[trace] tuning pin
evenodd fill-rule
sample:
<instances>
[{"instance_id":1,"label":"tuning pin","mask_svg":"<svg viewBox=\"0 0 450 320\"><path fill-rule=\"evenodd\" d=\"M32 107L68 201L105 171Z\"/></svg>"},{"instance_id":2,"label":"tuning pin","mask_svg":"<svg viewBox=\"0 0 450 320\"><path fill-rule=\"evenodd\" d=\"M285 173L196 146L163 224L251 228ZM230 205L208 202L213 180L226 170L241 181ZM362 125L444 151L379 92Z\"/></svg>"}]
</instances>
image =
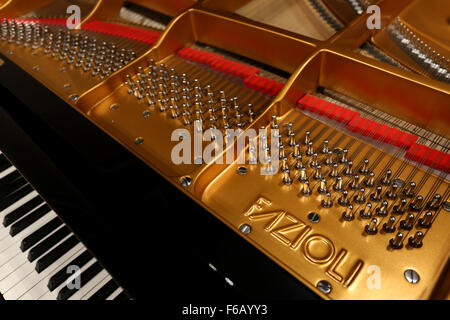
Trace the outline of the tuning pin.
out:
<instances>
[{"instance_id":1,"label":"tuning pin","mask_svg":"<svg viewBox=\"0 0 450 320\"><path fill-rule=\"evenodd\" d=\"M303 164L301 155L297 155L299 156L295 157L295 161L296 161L295 165L295 169L299 170L303 168L304 168L304 164Z\"/></svg>"},{"instance_id":2,"label":"tuning pin","mask_svg":"<svg viewBox=\"0 0 450 320\"><path fill-rule=\"evenodd\" d=\"M369 173L369 161L368 159L364 159L363 164L359 171L361 175L362 174L365 175Z\"/></svg>"},{"instance_id":3,"label":"tuning pin","mask_svg":"<svg viewBox=\"0 0 450 320\"><path fill-rule=\"evenodd\" d=\"M382 216L387 216L388 212L388 205L389 205L387 201L383 201L381 206L376 209L376 211L377 215Z\"/></svg>"},{"instance_id":4,"label":"tuning pin","mask_svg":"<svg viewBox=\"0 0 450 320\"><path fill-rule=\"evenodd\" d=\"M302 167L300 170L299 181L302 182L308 181L308 179L307 172L305 167Z\"/></svg>"},{"instance_id":5,"label":"tuning pin","mask_svg":"<svg viewBox=\"0 0 450 320\"><path fill-rule=\"evenodd\" d=\"M407 216L404 220L400 221L400 227L403 229L407 230L411 230L413 228L414 222L415 219L414 214L411 213L407 215Z\"/></svg>"},{"instance_id":6,"label":"tuning pin","mask_svg":"<svg viewBox=\"0 0 450 320\"><path fill-rule=\"evenodd\" d=\"M279 159L282 159L286 157L285 149L283 144L280 144L279 147Z\"/></svg>"},{"instance_id":7,"label":"tuning pin","mask_svg":"<svg viewBox=\"0 0 450 320\"><path fill-rule=\"evenodd\" d=\"M255 113L253 109L253 105L252 104L248 104L248 108L249 122L253 122L254 120Z\"/></svg>"},{"instance_id":8,"label":"tuning pin","mask_svg":"<svg viewBox=\"0 0 450 320\"><path fill-rule=\"evenodd\" d=\"M308 156L312 156L315 152L314 153L313 143L311 142L309 142L307 146L306 155Z\"/></svg>"},{"instance_id":9,"label":"tuning pin","mask_svg":"<svg viewBox=\"0 0 450 320\"><path fill-rule=\"evenodd\" d=\"M335 163L334 165L333 163L332 169L330 175L330 177L334 178L339 176L338 166L339 165Z\"/></svg>"},{"instance_id":10,"label":"tuning pin","mask_svg":"<svg viewBox=\"0 0 450 320\"><path fill-rule=\"evenodd\" d=\"M404 190L403 192L406 197L411 198L414 196L415 186L416 188L416 183L414 182L410 182L409 187Z\"/></svg>"},{"instance_id":11,"label":"tuning pin","mask_svg":"<svg viewBox=\"0 0 450 320\"><path fill-rule=\"evenodd\" d=\"M328 166L334 165L333 164L333 155L331 151L328 151L326 157L325 161L324 163Z\"/></svg>"},{"instance_id":12,"label":"tuning pin","mask_svg":"<svg viewBox=\"0 0 450 320\"><path fill-rule=\"evenodd\" d=\"M428 211L427 211L422 218L419 219L419 225L424 228L429 228L431 226L432 222L433 215L432 212Z\"/></svg>"},{"instance_id":13,"label":"tuning pin","mask_svg":"<svg viewBox=\"0 0 450 320\"><path fill-rule=\"evenodd\" d=\"M322 207L327 208L333 207L332 206L331 194L327 192L326 195L326 199L323 199L321 203Z\"/></svg>"},{"instance_id":14,"label":"tuning pin","mask_svg":"<svg viewBox=\"0 0 450 320\"><path fill-rule=\"evenodd\" d=\"M411 236L408 241L408 243L411 247L418 248L422 247L423 243L424 234L420 231L417 231L414 236Z\"/></svg>"},{"instance_id":15,"label":"tuning pin","mask_svg":"<svg viewBox=\"0 0 450 320\"><path fill-rule=\"evenodd\" d=\"M313 168L317 167L319 164L318 160L318 156L317 153L314 153L311 158L310 163L310 167Z\"/></svg>"},{"instance_id":16,"label":"tuning pin","mask_svg":"<svg viewBox=\"0 0 450 320\"><path fill-rule=\"evenodd\" d=\"M385 175L381 181L382 184L385 185L390 185L391 183L391 181L392 171L389 169L387 170Z\"/></svg>"},{"instance_id":17,"label":"tuning pin","mask_svg":"<svg viewBox=\"0 0 450 320\"><path fill-rule=\"evenodd\" d=\"M355 197L355 199L354 199L356 203L363 204L366 200L365 194L365 190L366 189L362 188L358 191L358 193Z\"/></svg>"},{"instance_id":18,"label":"tuning pin","mask_svg":"<svg viewBox=\"0 0 450 320\"><path fill-rule=\"evenodd\" d=\"M189 125L191 124L191 120L189 111L185 111L182 113L184 125L188 126Z\"/></svg>"},{"instance_id":19,"label":"tuning pin","mask_svg":"<svg viewBox=\"0 0 450 320\"><path fill-rule=\"evenodd\" d=\"M156 103L160 111L163 112L167 110L167 103L165 99L157 99L157 103Z\"/></svg>"},{"instance_id":20,"label":"tuning pin","mask_svg":"<svg viewBox=\"0 0 450 320\"><path fill-rule=\"evenodd\" d=\"M291 147L295 146L296 143L295 138L295 134L296 133L292 132L289 137L289 144Z\"/></svg>"},{"instance_id":21,"label":"tuning pin","mask_svg":"<svg viewBox=\"0 0 450 320\"><path fill-rule=\"evenodd\" d=\"M289 122L287 126L288 128L287 133L287 137L290 137L293 132L294 134L293 127L293 123L291 122Z\"/></svg>"},{"instance_id":22,"label":"tuning pin","mask_svg":"<svg viewBox=\"0 0 450 320\"><path fill-rule=\"evenodd\" d=\"M364 219L367 219L371 217L372 204L369 201L364 208L365 209L361 209L360 213L360 217Z\"/></svg>"},{"instance_id":23,"label":"tuning pin","mask_svg":"<svg viewBox=\"0 0 450 320\"><path fill-rule=\"evenodd\" d=\"M300 144L296 143L294 146L294 150L292 156L295 158L297 158L301 156Z\"/></svg>"},{"instance_id":24,"label":"tuning pin","mask_svg":"<svg viewBox=\"0 0 450 320\"><path fill-rule=\"evenodd\" d=\"M320 182L318 189L318 191L320 194L324 194L328 192L326 183L326 179L322 179Z\"/></svg>"},{"instance_id":25,"label":"tuning pin","mask_svg":"<svg viewBox=\"0 0 450 320\"><path fill-rule=\"evenodd\" d=\"M397 197L397 193L398 185L395 183L393 183L391 187L387 193L387 198L393 200L395 200Z\"/></svg>"},{"instance_id":26,"label":"tuning pin","mask_svg":"<svg viewBox=\"0 0 450 320\"><path fill-rule=\"evenodd\" d=\"M272 119L271 128L273 129L277 129L278 127L277 119L276 115L272 115Z\"/></svg>"},{"instance_id":27,"label":"tuning pin","mask_svg":"<svg viewBox=\"0 0 450 320\"><path fill-rule=\"evenodd\" d=\"M382 188L381 186L377 186L375 192L371 194L370 198L371 200L376 202L381 201L382 197Z\"/></svg>"},{"instance_id":28,"label":"tuning pin","mask_svg":"<svg viewBox=\"0 0 450 320\"><path fill-rule=\"evenodd\" d=\"M283 184L287 185L291 185L292 183L292 178L291 178L289 169L288 169L283 172L283 176L282 180Z\"/></svg>"},{"instance_id":29,"label":"tuning pin","mask_svg":"<svg viewBox=\"0 0 450 320\"><path fill-rule=\"evenodd\" d=\"M391 216L388 220L388 222L384 223L383 226L383 230L388 233L391 233L395 231L395 226L396 218L393 216Z\"/></svg>"},{"instance_id":30,"label":"tuning pin","mask_svg":"<svg viewBox=\"0 0 450 320\"><path fill-rule=\"evenodd\" d=\"M404 234L400 232L398 232L395 237L395 238L390 239L390 240L389 244L391 248L395 249L399 249L403 247Z\"/></svg>"},{"instance_id":31,"label":"tuning pin","mask_svg":"<svg viewBox=\"0 0 450 320\"><path fill-rule=\"evenodd\" d=\"M344 173L346 176L350 176L353 175L353 170L352 165L353 167L353 163L352 161L348 161L347 164L346 168L344 172Z\"/></svg>"},{"instance_id":32,"label":"tuning pin","mask_svg":"<svg viewBox=\"0 0 450 320\"><path fill-rule=\"evenodd\" d=\"M323 154L327 154L330 152L329 149L328 143L329 144L328 140L325 140L323 143L321 153Z\"/></svg>"},{"instance_id":33,"label":"tuning pin","mask_svg":"<svg viewBox=\"0 0 450 320\"><path fill-rule=\"evenodd\" d=\"M280 160L282 160L281 163L281 171L289 171L289 165L287 157L285 157Z\"/></svg>"},{"instance_id":34,"label":"tuning pin","mask_svg":"<svg viewBox=\"0 0 450 320\"><path fill-rule=\"evenodd\" d=\"M306 131L305 135L304 144L307 146L309 146L310 142L311 144L310 131Z\"/></svg>"},{"instance_id":35,"label":"tuning pin","mask_svg":"<svg viewBox=\"0 0 450 320\"><path fill-rule=\"evenodd\" d=\"M341 177L339 175L336 179L335 183L333 185L333 190L337 192L341 191L343 187L343 182Z\"/></svg>"},{"instance_id":36,"label":"tuning pin","mask_svg":"<svg viewBox=\"0 0 450 320\"><path fill-rule=\"evenodd\" d=\"M366 179L365 183L366 187L369 187L370 188L374 186L374 180L375 180L374 176L375 176L374 172L370 172L369 177Z\"/></svg>"},{"instance_id":37,"label":"tuning pin","mask_svg":"<svg viewBox=\"0 0 450 320\"><path fill-rule=\"evenodd\" d=\"M421 210L422 209L423 197L420 195L418 195L410 204L410 210L413 211L417 211L417 212Z\"/></svg>"},{"instance_id":38,"label":"tuning pin","mask_svg":"<svg viewBox=\"0 0 450 320\"><path fill-rule=\"evenodd\" d=\"M439 208L441 200L441 196L440 194L436 194L431 201L429 201L427 205L427 209L434 210L440 209Z\"/></svg>"},{"instance_id":39,"label":"tuning pin","mask_svg":"<svg viewBox=\"0 0 450 320\"><path fill-rule=\"evenodd\" d=\"M351 188L349 189L355 190L359 188L360 186L360 184L359 179L360 179L358 175L354 175L352 181L349 186Z\"/></svg>"},{"instance_id":40,"label":"tuning pin","mask_svg":"<svg viewBox=\"0 0 450 320\"><path fill-rule=\"evenodd\" d=\"M322 180L323 176L322 175L322 167L319 165L317 165L315 169L315 171L313 177L316 180Z\"/></svg>"},{"instance_id":41,"label":"tuning pin","mask_svg":"<svg viewBox=\"0 0 450 320\"><path fill-rule=\"evenodd\" d=\"M342 152L340 160L341 163L347 163L348 161L348 151L347 149L343 149Z\"/></svg>"},{"instance_id":42,"label":"tuning pin","mask_svg":"<svg viewBox=\"0 0 450 320\"><path fill-rule=\"evenodd\" d=\"M353 211L353 207L350 203L347 208L343 213L342 215L342 219L346 221L352 221L355 217Z\"/></svg>"},{"instance_id":43,"label":"tuning pin","mask_svg":"<svg viewBox=\"0 0 450 320\"><path fill-rule=\"evenodd\" d=\"M370 222L370 223L365 226L365 232L370 235L374 235L378 232L377 225L378 222L376 218L373 218Z\"/></svg>"},{"instance_id":44,"label":"tuning pin","mask_svg":"<svg viewBox=\"0 0 450 320\"><path fill-rule=\"evenodd\" d=\"M307 180L303 182L302 187L302 191L301 191L304 196L308 196L312 193L311 192L309 185L309 180L308 182Z\"/></svg>"},{"instance_id":45,"label":"tuning pin","mask_svg":"<svg viewBox=\"0 0 450 320\"><path fill-rule=\"evenodd\" d=\"M393 208L393 212L397 214L403 214L406 210L407 201L404 197L400 202L400 205L395 205Z\"/></svg>"},{"instance_id":46,"label":"tuning pin","mask_svg":"<svg viewBox=\"0 0 450 320\"><path fill-rule=\"evenodd\" d=\"M348 201L347 196L348 196L348 192L349 191L346 190L342 191L342 194L340 198L338 199L338 203L342 206L346 206L348 205Z\"/></svg>"}]
</instances>

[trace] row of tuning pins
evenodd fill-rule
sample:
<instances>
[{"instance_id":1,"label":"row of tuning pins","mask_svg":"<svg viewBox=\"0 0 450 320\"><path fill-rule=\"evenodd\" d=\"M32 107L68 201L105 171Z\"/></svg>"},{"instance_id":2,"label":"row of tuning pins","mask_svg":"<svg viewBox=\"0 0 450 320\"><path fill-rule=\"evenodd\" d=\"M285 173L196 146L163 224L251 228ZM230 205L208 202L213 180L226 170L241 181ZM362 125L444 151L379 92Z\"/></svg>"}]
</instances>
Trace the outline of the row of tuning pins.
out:
<instances>
[{"instance_id":1,"label":"row of tuning pins","mask_svg":"<svg viewBox=\"0 0 450 320\"><path fill-rule=\"evenodd\" d=\"M136 54L132 49L118 48L114 43L100 42L95 38L79 33L74 33L67 29L60 28L54 32L50 30L49 26L44 26L33 23L17 23L12 19L9 23L5 18L1 24L1 40L6 41L34 49L44 48L44 53L67 63L81 69L85 72L90 72L93 77L99 75L103 78L106 77L127 65L132 61L136 59Z\"/></svg>"},{"instance_id":2,"label":"row of tuning pins","mask_svg":"<svg viewBox=\"0 0 450 320\"><path fill-rule=\"evenodd\" d=\"M161 112L169 111L173 119L181 118L185 126L193 125L199 131L203 130L205 126L211 129L223 129L224 133L228 129L242 129L249 123L255 119L255 112L252 104L248 104L245 108L241 107L237 97L227 99L225 92L221 91L217 93L213 91L212 87L209 83L203 87L198 79L191 81L185 73L178 74L174 68L169 68L164 64L157 65L151 58L146 72L143 67L139 67L135 79L127 73L125 83L128 89L128 93L135 95L138 100L145 100L150 107L154 107Z\"/></svg>"}]
</instances>

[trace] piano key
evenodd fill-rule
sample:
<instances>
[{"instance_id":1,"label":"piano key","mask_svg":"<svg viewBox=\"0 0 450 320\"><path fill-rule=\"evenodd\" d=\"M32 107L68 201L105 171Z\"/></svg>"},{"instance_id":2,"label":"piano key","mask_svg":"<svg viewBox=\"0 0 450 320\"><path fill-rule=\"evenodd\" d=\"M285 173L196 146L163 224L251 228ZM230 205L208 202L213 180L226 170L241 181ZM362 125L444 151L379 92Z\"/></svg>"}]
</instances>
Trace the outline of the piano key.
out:
<instances>
[{"instance_id":1,"label":"piano key","mask_svg":"<svg viewBox=\"0 0 450 320\"><path fill-rule=\"evenodd\" d=\"M35 191L33 191L27 195L13 204L9 207L0 212L0 219L2 219L8 214L21 206L32 199L33 198L39 194Z\"/></svg>"},{"instance_id":2,"label":"piano key","mask_svg":"<svg viewBox=\"0 0 450 320\"><path fill-rule=\"evenodd\" d=\"M8 166L5 170L0 170L0 180L9 174L15 171L16 171L16 167L15 169L12 165Z\"/></svg>"},{"instance_id":3,"label":"piano key","mask_svg":"<svg viewBox=\"0 0 450 320\"><path fill-rule=\"evenodd\" d=\"M123 289L119 287L120 288L118 288L107 298L105 299L108 300L114 300L117 296L123 292Z\"/></svg>"},{"instance_id":4,"label":"piano key","mask_svg":"<svg viewBox=\"0 0 450 320\"><path fill-rule=\"evenodd\" d=\"M7 169L12 166L10 162L7 159L4 154L0 154L0 172L1 172ZM0 178L1 180L1 175Z\"/></svg>"},{"instance_id":5,"label":"piano key","mask_svg":"<svg viewBox=\"0 0 450 320\"><path fill-rule=\"evenodd\" d=\"M64 239L70 234L70 230L65 226L63 226L41 242L32 248L30 250L28 254L28 259L31 263L32 262L39 257L49 250Z\"/></svg>"},{"instance_id":6,"label":"piano key","mask_svg":"<svg viewBox=\"0 0 450 320\"><path fill-rule=\"evenodd\" d=\"M58 301L59 300L66 300L76 293L78 291L84 288L84 286L88 285L91 280L99 273L100 273L103 269L98 261L92 264L92 265L82 272L80 277L81 281L81 288L79 289L73 288L75 289L71 289L67 286L64 286L59 292L57 296Z\"/></svg>"},{"instance_id":7,"label":"piano key","mask_svg":"<svg viewBox=\"0 0 450 320\"><path fill-rule=\"evenodd\" d=\"M50 291L52 291L56 289L56 288L70 277L70 274L67 274L66 269L71 265L75 265L81 268L85 266L88 262L92 260L93 256L86 250L83 252L65 266L57 273L50 278L47 285Z\"/></svg>"},{"instance_id":8,"label":"piano key","mask_svg":"<svg viewBox=\"0 0 450 320\"><path fill-rule=\"evenodd\" d=\"M20 247L21 251L25 251L27 250L33 246L38 242L55 230L64 223L57 217L55 217L47 223L37 230L22 240Z\"/></svg>"},{"instance_id":9,"label":"piano key","mask_svg":"<svg viewBox=\"0 0 450 320\"><path fill-rule=\"evenodd\" d=\"M9 194L8 196L3 199L0 200L0 211L2 211L10 206L33 191L32 187L30 185L26 185L21 188L13 193Z\"/></svg>"},{"instance_id":10,"label":"piano key","mask_svg":"<svg viewBox=\"0 0 450 320\"><path fill-rule=\"evenodd\" d=\"M81 300L84 296L92 294L92 291L108 276L108 272L104 269L100 269L100 271L78 290L67 300ZM103 268L100 266L99 264L100 268ZM83 279L83 275L82 278L80 279Z\"/></svg>"},{"instance_id":11,"label":"piano key","mask_svg":"<svg viewBox=\"0 0 450 320\"><path fill-rule=\"evenodd\" d=\"M50 207L48 205L44 204L44 205L31 212L26 216L17 222L11 225L9 234L13 237L29 226L33 223L41 218L51 211Z\"/></svg>"},{"instance_id":12,"label":"piano key","mask_svg":"<svg viewBox=\"0 0 450 320\"><path fill-rule=\"evenodd\" d=\"M0 180L0 199L4 198L5 197L9 194L17 190L21 187L28 183L27 182L20 174L17 170L15 170Z\"/></svg>"},{"instance_id":13,"label":"piano key","mask_svg":"<svg viewBox=\"0 0 450 320\"><path fill-rule=\"evenodd\" d=\"M5 299L10 300L15 300L23 298L26 299L37 299L44 294L49 291L47 287L48 279L64 265L71 259L77 255L83 250L84 250L84 246L79 242L77 245L67 252L42 272L38 274L34 272L32 272L26 277L19 282L5 293ZM26 260L26 253L22 253L22 259Z\"/></svg>"},{"instance_id":14,"label":"piano key","mask_svg":"<svg viewBox=\"0 0 450 320\"><path fill-rule=\"evenodd\" d=\"M74 277L75 273L68 274L67 271L67 267L73 265L75 265L70 263L69 264L61 269L58 273L59 273L63 272L64 274L68 276L68 277L63 280L55 289L50 291L47 288L47 292L37 299L41 300L57 300L57 297L59 293L63 288L67 287L68 284L73 282ZM75 263L76 266L80 267L80 274L82 273L90 267L95 263L96 263L96 259L92 257L87 263L82 266L76 265Z\"/></svg>"},{"instance_id":15,"label":"piano key","mask_svg":"<svg viewBox=\"0 0 450 320\"><path fill-rule=\"evenodd\" d=\"M92 300L105 300L115 292L119 287L117 283L112 279L105 283L95 294L94 294L87 299Z\"/></svg>"},{"instance_id":16,"label":"piano key","mask_svg":"<svg viewBox=\"0 0 450 320\"><path fill-rule=\"evenodd\" d=\"M37 272L38 273L42 272L46 268L53 263L63 255L77 244L79 243L78 239L73 235L72 235L59 245L40 258L37 262L35 268Z\"/></svg>"},{"instance_id":17,"label":"piano key","mask_svg":"<svg viewBox=\"0 0 450 320\"><path fill-rule=\"evenodd\" d=\"M3 225L6 227L12 224L43 203L43 199L39 196L37 196L32 199L20 207L16 209L10 213L4 216L3 221Z\"/></svg>"},{"instance_id":18,"label":"piano key","mask_svg":"<svg viewBox=\"0 0 450 320\"><path fill-rule=\"evenodd\" d=\"M23 279L27 277L30 273L35 273L35 265L34 263L26 262L25 260L25 263L15 270L5 278L4 279L0 281L0 292L5 292L14 286L19 282L23 281ZM57 246L60 242L56 244Z\"/></svg>"},{"instance_id":19,"label":"piano key","mask_svg":"<svg viewBox=\"0 0 450 320\"><path fill-rule=\"evenodd\" d=\"M91 299L91 297L97 294L107 283L111 281L114 283L114 281L111 276L111 274L110 276L106 270L105 269L106 275L100 282L98 282L96 286L81 298L81 300L98 300L100 299ZM105 300L107 296L102 299L101 300ZM75 300L73 299L71 298L71 300Z\"/></svg>"},{"instance_id":20,"label":"piano key","mask_svg":"<svg viewBox=\"0 0 450 320\"><path fill-rule=\"evenodd\" d=\"M112 300L130 300L130 299L127 294L123 291Z\"/></svg>"},{"instance_id":21,"label":"piano key","mask_svg":"<svg viewBox=\"0 0 450 320\"><path fill-rule=\"evenodd\" d=\"M15 237L8 237L4 239L0 242L0 266L7 262L16 255L22 252L20 249L20 242L26 237L51 220L56 215L52 212L51 212L45 216L31 225L31 226Z\"/></svg>"}]
</instances>

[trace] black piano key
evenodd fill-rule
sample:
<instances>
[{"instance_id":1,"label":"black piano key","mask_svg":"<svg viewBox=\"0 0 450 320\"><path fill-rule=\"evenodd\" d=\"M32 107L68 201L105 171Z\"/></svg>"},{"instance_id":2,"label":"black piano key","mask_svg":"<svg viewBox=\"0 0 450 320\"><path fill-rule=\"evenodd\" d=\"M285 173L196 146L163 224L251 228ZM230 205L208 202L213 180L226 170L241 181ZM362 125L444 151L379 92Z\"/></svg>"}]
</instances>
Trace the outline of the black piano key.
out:
<instances>
[{"instance_id":1,"label":"black piano key","mask_svg":"<svg viewBox=\"0 0 450 320\"><path fill-rule=\"evenodd\" d=\"M111 279L99 289L96 293L91 296L88 300L105 300L115 291L119 288L119 287L116 282L112 279Z\"/></svg>"},{"instance_id":2,"label":"black piano key","mask_svg":"<svg viewBox=\"0 0 450 320\"><path fill-rule=\"evenodd\" d=\"M122 292L113 299L114 300L130 300L130 299L127 294L124 291Z\"/></svg>"},{"instance_id":3,"label":"black piano key","mask_svg":"<svg viewBox=\"0 0 450 320\"><path fill-rule=\"evenodd\" d=\"M14 181L5 186L5 189L1 192L0 193L0 199L4 199L4 198L18 190L27 184L27 182L25 179L21 178Z\"/></svg>"},{"instance_id":4,"label":"black piano key","mask_svg":"<svg viewBox=\"0 0 450 320\"><path fill-rule=\"evenodd\" d=\"M47 251L52 247L62 240L68 235L70 234L70 230L65 226L56 231L44 240L32 248L30 250L28 254L28 259L31 263L32 262L43 254Z\"/></svg>"},{"instance_id":5,"label":"black piano key","mask_svg":"<svg viewBox=\"0 0 450 320\"><path fill-rule=\"evenodd\" d=\"M71 274L66 273L69 266L73 265L77 266L81 268L93 258L93 256L86 250L62 268L50 278L47 286L51 292L52 291L55 290L58 286L68 279L71 275Z\"/></svg>"},{"instance_id":6,"label":"black piano key","mask_svg":"<svg viewBox=\"0 0 450 320\"><path fill-rule=\"evenodd\" d=\"M78 240L75 236L71 236L38 260L35 267L35 268L38 274L39 273L46 269L46 268L57 260L61 257L76 245L80 242Z\"/></svg>"},{"instance_id":7,"label":"black piano key","mask_svg":"<svg viewBox=\"0 0 450 320\"><path fill-rule=\"evenodd\" d=\"M25 185L25 186L8 195L8 196L0 200L0 212L13 204L33 191L33 188L29 185Z\"/></svg>"},{"instance_id":8,"label":"black piano key","mask_svg":"<svg viewBox=\"0 0 450 320\"><path fill-rule=\"evenodd\" d=\"M10 162L7 159L4 154L0 154L0 173L5 170L12 166Z\"/></svg>"},{"instance_id":9,"label":"black piano key","mask_svg":"<svg viewBox=\"0 0 450 320\"><path fill-rule=\"evenodd\" d=\"M16 235L21 232L35 222L44 216L49 212L51 211L50 207L48 205L44 204L44 205L35 210L27 215L26 216L10 226L10 235L14 237Z\"/></svg>"},{"instance_id":10,"label":"black piano key","mask_svg":"<svg viewBox=\"0 0 450 320\"><path fill-rule=\"evenodd\" d=\"M99 273L103 270L103 269L99 262L98 261L94 262L91 266L81 273L80 278L80 280L81 284L80 289ZM71 289L67 286L64 286L59 292L57 298L57 300L66 300L76 293L79 289L73 288L75 289Z\"/></svg>"},{"instance_id":11,"label":"black piano key","mask_svg":"<svg viewBox=\"0 0 450 320\"><path fill-rule=\"evenodd\" d=\"M23 252L29 249L63 224L61 220L57 217L54 218L35 231L34 232L23 239L20 247Z\"/></svg>"},{"instance_id":12,"label":"black piano key","mask_svg":"<svg viewBox=\"0 0 450 320\"><path fill-rule=\"evenodd\" d=\"M18 208L8 214L4 217L3 224L6 227L14 223L21 218L31 211L33 210L41 204L44 202L40 196L36 196Z\"/></svg>"}]
</instances>

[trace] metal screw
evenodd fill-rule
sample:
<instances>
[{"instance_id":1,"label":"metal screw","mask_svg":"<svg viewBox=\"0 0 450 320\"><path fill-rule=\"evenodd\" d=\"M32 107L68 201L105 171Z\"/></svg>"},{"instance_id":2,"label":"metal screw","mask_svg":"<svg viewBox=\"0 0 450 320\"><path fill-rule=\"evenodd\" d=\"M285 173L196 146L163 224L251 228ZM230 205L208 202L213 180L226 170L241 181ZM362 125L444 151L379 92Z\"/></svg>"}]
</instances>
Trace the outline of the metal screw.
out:
<instances>
[{"instance_id":1,"label":"metal screw","mask_svg":"<svg viewBox=\"0 0 450 320\"><path fill-rule=\"evenodd\" d=\"M146 110L147 111L144 111L142 115L143 115L144 118L148 118L150 115L150 111Z\"/></svg>"},{"instance_id":2,"label":"metal screw","mask_svg":"<svg viewBox=\"0 0 450 320\"><path fill-rule=\"evenodd\" d=\"M247 168L245 167L239 167L237 171L238 174L241 175L246 175L247 173Z\"/></svg>"},{"instance_id":3,"label":"metal screw","mask_svg":"<svg viewBox=\"0 0 450 320\"><path fill-rule=\"evenodd\" d=\"M315 212L312 212L308 214L308 220L311 222L315 223L319 222L320 218L320 215Z\"/></svg>"},{"instance_id":4,"label":"metal screw","mask_svg":"<svg viewBox=\"0 0 450 320\"><path fill-rule=\"evenodd\" d=\"M192 180L189 176L185 176L180 179L180 183L183 187L187 187L191 185L192 184Z\"/></svg>"},{"instance_id":5,"label":"metal screw","mask_svg":"<svg viewBox=\"0 0 450 320\"><path fill-rule=\"evenodd\" d=\"M316 286L321 292L325 294L329 294L331 292L332 288L331 284L327 281L326 280L322 280L318 282Z\"/></svg>"},{"instance_id":6,"label":"metal screw","mask_svg":"<svg viewBox=\"0 0 450 320\"><path fill-rule=\"evenodd\" d=\"M407 269L404 273L404 275L406 279L409 283L414 284L418 283L420 281L420 277L418 273L414 270L410 269Z\"/></svg>"},{"instance_id":7,"label":"metal screw","mask_svg":"<svg viewBox=\"0 0 450 320\"><path fill-rule=\"evenodd\" d=\"M65 84L63 88L66 89L72 88L71 87L71 85L69 84Z\"/></svg>"},{"instance_id":8,"label":"metal screw","mask_svg":"<svg viewBox=\"0 0 450 320\"><path fill-rule=\"evenodd\" d=\"M242 224L239 228L240 231L244 234L249 234L251 231L251 226L247 224Z\"/></svg>"},{"instance_id":9,"label":"metal screw","mask_svg":"<svg viewBox=\"0 0 450 320\"><path fill-rule=\"evenodd\" d=\"M135 139L135 144L139 145L143 143L144 141L145 140L141 137L139 137Z\"/></svg>"},{"instance_id":10,"label":"metal screw","mask_svg":"<svg viewBox=\"0 0 450 320\"><path fill-rule=\"evenodd\" d=\"M68 98L72 101L74 101L78 100L78 95L72 95Z\"/></svg>"},{"instance_id":11,"label":"metal screw","mask_svg":"<svg viewBox=\"0 0 450 320\"><path fill-rule=\"evenodd\" d=\"M120 107L116 104L114 104L110 106L110 110L116 110Z\"/></svg>"},{"instance_id":12,"label":"metal screw","mask_svg":"<svg viewBox=\"0 0 450 320\"><path fill-rule=\"evenodd\" d=\"M33 67L33 70L38 71L40 70L40 66L37 65Z\"/></svg>"}]
</instances>

